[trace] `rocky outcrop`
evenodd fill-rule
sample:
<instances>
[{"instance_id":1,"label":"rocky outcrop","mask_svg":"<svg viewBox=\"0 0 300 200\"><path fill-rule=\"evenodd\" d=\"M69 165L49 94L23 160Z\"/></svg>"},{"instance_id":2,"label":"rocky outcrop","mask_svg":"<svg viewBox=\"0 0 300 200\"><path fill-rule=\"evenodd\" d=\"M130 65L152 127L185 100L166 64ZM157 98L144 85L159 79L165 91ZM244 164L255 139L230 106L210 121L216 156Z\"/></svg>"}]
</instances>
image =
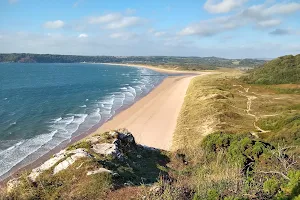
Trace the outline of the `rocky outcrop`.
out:
<instances>
[{"instance_id":1,"label":"rocky outcrop","mask_svg":"<svg viewBox=\"0 0 300 200\"><path fill-rule=\"evenodd\" d=\"M55 166L54 171L53 169L53 174L55 174L63 170L68 168L71 165L77 160L81 158L88 157L92 156L88 153L87 153L85 149L79 148L81 149L72 150L74 151L69 151L68 154L74 154L69 157Z\"/></svg>"},{"instance_id":2,"label":"rocky outcrop","mask_svg":"<svg viewBox=\"0 0 300 200\"><path fill-rule=\"evenodd\" d=\"M92 149L95 153L107 156L109 155L116 156L120 153L116 144L103 143L101 144L96 144L92 146Z\"/></svg>"},{"instance_id":3,"label":"rocky outcrop","mask_svg":"<svg viewBox=\"0 0 300 200\"><path fill-rule=\"evenodd\" d=\"M81 148L79 149L77 149L69 151L65 150L65 149L56 154L52 155L54 156L48 160L40 166L32 170L32 171L29 176L28 176L31 181L35 182L37 177L43 172L50 169L55 165L57 164L58 165L54 167L53 174L55 174L62 170L67 168L77 160L80 158L87 157L89 157L90 156L85 149ZM62 160L64 161L60 162L58 162Z\"/></svg>"},{"instance_id":4,"label":"rocky outcrop","mask_svg":"<svg viewBox=\"0 0 300 200\"><path fill-rule=\"evenodd\" d=\"M134 138L132 134L126 129L121 129L117 131L111 131L110 130L109 135L116 139L111 142L113 143L109 143L93 144L92 149L95 153L106 156L112 156L121 160L123 159L123 154L128 150L136 147L135 139Z\"/></svg>"},{"instance_id":5,"label":"rocky outcrop","mask_svg":"<svg viewBox=\"0 0 300 200\"><path fill-rule=\"evenodd\" d=\"M63 150L58 153L53 155L53 157L48 160L40 166L32 170L32 171L28 177L30 177L28 178L34 182L39 175L43 172L50 169L52 167L59 161L65 158L66 156L66 150Z\"/></svg>"},{"instance_id":6,"label":"rocky outcrop","mask_svg":"<svg viewBox=\"0 0 300 200\"><path fill-rule=\"evenodd\" d=\"M91 136L84 141L89 142L92 144L92 149L95 153L106 156L112 156L115 158L122 159L124 151L128 150L130 148L134 148L136 145L133 135L126 129L120 129L116 131L109 131L109 135L115 138L111 143L99 143L100 139L102 138L101 135ZM92 156L87 152L87 150L83 148L78 149L68 151L65 149L56 154L52 155L54 156L48 160L40 166L32 170L32 171L28 177L35 183L37 177L43 172L50 169L54 166L53 175L67 168L80 158Z\"/></svg>"},{"instance_id":7,"label":"rocky outcrop","mask_svg":"<svg viewBox=\"0 0 300 200\"><path fill-rule=\"evenodd\" d=\"M115 131L110 131L109 133L110 137L109 142L104 143L100 143L102 136L100 135L90 137L84 140L92 145L90 149L81 148L70 150L65 149L56 154L51 158L45 162L40 166L32 170L32 171L28 177L32 182L36 182L37 177L42 173L53 168L52 174L54 175L61 171L66 169L74 163L79 159L89 157L93 157L92 154L94 153L106 156L112 156L117 159L121 160L124 158L124 154L133 150L137 147L133 136L127 129L122 129ZM114 174L111 170L103 168L98 169L93 171L87 171L87 176L100 173L109 173ZM7 188L11 190L19 184L19 179L11 179L7 184Z\"/></svg>"}]
</instances>

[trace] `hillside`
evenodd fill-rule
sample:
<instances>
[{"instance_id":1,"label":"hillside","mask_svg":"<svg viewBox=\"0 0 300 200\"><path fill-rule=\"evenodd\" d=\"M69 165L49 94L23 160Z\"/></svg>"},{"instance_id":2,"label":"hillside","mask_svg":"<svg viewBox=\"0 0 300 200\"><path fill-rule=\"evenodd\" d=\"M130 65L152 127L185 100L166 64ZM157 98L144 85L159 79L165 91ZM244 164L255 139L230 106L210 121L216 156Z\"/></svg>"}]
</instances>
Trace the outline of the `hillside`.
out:
<instances>
[{"instance_id":1,"label":"hillside","mask_svg":"<svg viewBox=\"0 0 300 200\"><path fill-rule=\"evenodd\" d=\"M68 55L41 54L16 53L10 54L0 54L0 62L18 62L41 63L78 63L82 62L101 63L121 63L144 64L158 66L166 68L173 68L187 70L216 69L218 67L244 67L251 68L262 64L266 61L255 59L229 59L214 57L185 57L163 56L90 56Z\"/></svg>"},{"instance_id":2,"label":"hillside","mask_svg":"<svg viewBox=\"0 0 300 200\"><path fill-rule=\"evenodd\" d=\"M295 56L290 55L284 56L273 60L266 63L262 66L252 70L250 73L249 77L246 79L248 83L263 84L281 84L300 83L300 54Z\"/></svg>"}]
</instances>

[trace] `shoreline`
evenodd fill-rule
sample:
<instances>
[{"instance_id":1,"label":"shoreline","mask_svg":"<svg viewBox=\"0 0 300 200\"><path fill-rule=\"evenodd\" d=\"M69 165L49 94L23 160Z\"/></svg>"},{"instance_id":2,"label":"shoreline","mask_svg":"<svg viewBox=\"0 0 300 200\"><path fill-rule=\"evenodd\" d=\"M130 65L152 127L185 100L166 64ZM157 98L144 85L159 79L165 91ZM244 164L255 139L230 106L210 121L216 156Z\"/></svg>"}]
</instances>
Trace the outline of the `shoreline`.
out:
<instances>
[{"instance_id":1,"label":"shoreline","mask_svg":"<svg viewBox=\"0 0 300 200\"><path fill-rule=\"evenodd\" d=\"M177 74L180 76L167 77L158 85L146 95L137 100L133 104L128 107L121 110L109 120L103 124L96 125L89 130L77 136L73 137L68 141L63 142L56 147L34 161L24 166L17 165L12 168L2 180L0 180L0 185L2 185L11 179L20 176L21 172L28 171L39 166L50 158L53 154L57 153L68 146L86 138L87 137L103 131L108 126L105 124L109 124L109 130L113 129L117 129L116 125L112 127L111 124L114 124L115 118L119 118L118 116L125 112L129 110L139 102L146 98L147 96L151 95L154 91L159 90L166 84L163 83L171 79L181 79L189 77L190 79L196 76L195 73L182 74L182 71L168 70L160 69L151 67L151 68L142 65L138 65L132 66L134 65L120 64L110 64L113 65L127 66L138 67L142 67L151 69L160 72L164 73L168 72L171 74ZM202 74L200 72L196 75ZM126 126L121 128L127 128ZM190 81L189 79L188 85ZM180 105L179 111L181 107ZM177 115L176 118L177 121ZM108 63L103 63L106 64Z\"/></svg>"},{"instance_id":2,"label":"shoreline","mask_svg":"<svg viewBox=\"0 0 300 200\"><path fill-rule=\"evenodd\" d=\"M188 71L172 69L167 69L156 67L149 65L143 64L139 64L121 63L92 63L95 64L101 64L117 66L125 66L141 68L145 68L153 70L161 73L170 74L188 75L198 75L203 74L204 71L210 72L208 71L210 70L194 71Z\"/></svg>"}]
</instances>

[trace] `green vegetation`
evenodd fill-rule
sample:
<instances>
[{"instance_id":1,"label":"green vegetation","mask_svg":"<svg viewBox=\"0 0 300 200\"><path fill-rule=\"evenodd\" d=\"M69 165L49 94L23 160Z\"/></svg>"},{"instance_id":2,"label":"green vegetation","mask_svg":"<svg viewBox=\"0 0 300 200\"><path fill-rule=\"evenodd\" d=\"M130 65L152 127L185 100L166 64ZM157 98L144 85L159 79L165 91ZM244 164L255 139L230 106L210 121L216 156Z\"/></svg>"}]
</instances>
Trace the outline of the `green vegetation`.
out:
<instances>
[{"instance_id":1,"label":"green vegetation","mask_svg":"<svg viewBox=\"0 0 300 200\"><path fill-rule=\"evenodd\" d=\"M263 85L249 85L242 82L240 78L243 74L236 71L230 71L193 79L188 90L175 133L173 149L176 153L171 158L169 174L174 182L161 184L162 189L167 187L167 191L154 195L149 195L149 199L157 199L159 195L165 195L167 199L292 199L300 198L299 176L300 171L299 158L300 147L299 138L299 117L300 113L299 104L299 94L275 91L274 87L289 89L290 85L276 85L267 87ZM170 193L170 187L174 193Z\"/></svg>"},{"instance_id":2,"label":"green vegetation","mask_svg":"<svg viewBox=\"0 0 300 200\"><path fill-rule=\"evenodd\" d=\"M300 83L300 53L299 55L293 56L291 55L280 57L266 63L261 67L259 67L251 71L249 76L245 77L248 83L263 84L269 84Z\"/></svg>"},{"instance_id":3,"label":"green vegetation","mask_svg":"<svg viewBox=\"0 0 300 200\"><path fill-rule=\"evenodd\" d=\"M299 145L300 147L300 114L299 110L293 112L293 111L289 113L289 112L285 114L266 118L259 121L259 125L262 129L269 130L273 133L271 134L261 134L261 137L275 144L277 143L281 145Z\"/></svg>"},{"instance_id":4,"label":"green vegetation","mask_svg":"<svg viewBox=\"0 0 300 200\"><path fill-rule=\"evenodd\" d=\"M262 60L250 59L227 59L215 57L183 57L161 56L89 56L67 55L40 54L15 53L13 54L0 54L0 62L14 62L47 63L78 63L82 62L99 63L120 63L137 64L141 64L152 65L157 67L177 69L184 70L192 70L215 69L218 67L253 67L258 66L266 62Z\"/></svg>"}]
</instances>

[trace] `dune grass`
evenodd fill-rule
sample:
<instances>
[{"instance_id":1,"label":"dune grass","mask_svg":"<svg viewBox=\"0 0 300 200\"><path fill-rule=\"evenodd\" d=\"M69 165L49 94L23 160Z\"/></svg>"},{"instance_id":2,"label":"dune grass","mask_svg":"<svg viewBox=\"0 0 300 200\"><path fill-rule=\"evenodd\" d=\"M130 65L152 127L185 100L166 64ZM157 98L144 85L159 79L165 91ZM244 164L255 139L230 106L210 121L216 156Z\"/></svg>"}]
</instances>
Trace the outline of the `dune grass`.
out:
<instances>
[{"instance_id":1,"label":"dune grass","mask_svg":"<svg viewBox=\"0 0 300 200\"><path fill-rule=\"evenodd\" d=\"M188 188L189 194L193 197L185 199L294 199L299 195L299 186L293 182L299 179L299 158L295 156L299 153L298 143L299 121L299 95L290 92L289 87L278 85L274 86L250 85L239 79L245 74L235 71L222 71L221 73L193 79L189 87L174 136L173 151L183 159L173 156L169 165L173 170L171 176L176 180L172 186L178 189ZM285 88L279 92L275 88ZM251 98L251 105L249 110L249 102ZM176 199L169 195L170 199Z\"/></svg>"}]
</instances>

